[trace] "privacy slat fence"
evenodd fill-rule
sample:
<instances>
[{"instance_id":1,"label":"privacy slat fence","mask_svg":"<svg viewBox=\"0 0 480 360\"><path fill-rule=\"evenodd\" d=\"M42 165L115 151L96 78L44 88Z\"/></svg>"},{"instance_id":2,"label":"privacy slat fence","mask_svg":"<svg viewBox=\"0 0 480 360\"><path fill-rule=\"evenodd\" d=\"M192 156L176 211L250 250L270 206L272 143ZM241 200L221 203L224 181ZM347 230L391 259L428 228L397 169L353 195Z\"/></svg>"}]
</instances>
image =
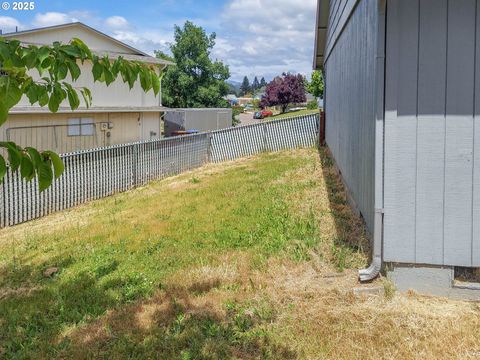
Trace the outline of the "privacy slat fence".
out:
<instances>
[{"instance_id":1,"label":"privacy slat fence","mask_svg":"<svg viewBox=\"0 0 480 360\"><path fill-rule=\"evenodd\" d=\"M159 179L199 167L209 162L220 162L264 152L315 146L318 137L319 117L316 114L289 118L245 126L230 128L212 132L141 142L118 145L76 152L62 155L66 171L45 191L39 194L37 182L24 182L17 173L8 172L0 187L0 205L2 209L0 216L0 227L10 226L47 215L53 212L67 209L88 201L101 198L145 184L154 179Z\"/></svg>"}]
</instances>

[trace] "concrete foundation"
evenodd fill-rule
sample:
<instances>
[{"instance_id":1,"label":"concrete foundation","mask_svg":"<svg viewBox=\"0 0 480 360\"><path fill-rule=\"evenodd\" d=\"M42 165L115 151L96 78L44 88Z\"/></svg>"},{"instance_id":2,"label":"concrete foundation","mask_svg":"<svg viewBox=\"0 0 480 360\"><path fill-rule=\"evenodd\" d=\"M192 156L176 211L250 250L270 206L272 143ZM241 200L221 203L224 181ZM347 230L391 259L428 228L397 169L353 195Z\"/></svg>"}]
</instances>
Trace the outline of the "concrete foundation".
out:
<instances>
[{"instance_id":1,"label":"concrete foundation","mask_svg":"<svg viewBox=\"0 0 480 360\"><path fill-rule=\"evenodd\" d=\"M454 268L446 266L414 265L406 264L391 263L386 265L386 269L387 277L393 281L398 291L404 292L409 290L413 290L421 294L427 295L442 296L450 298L467 300L480 301L480 284L476 283L460 283L455 281L454 276Z\"/></svg>"}]
</instances>

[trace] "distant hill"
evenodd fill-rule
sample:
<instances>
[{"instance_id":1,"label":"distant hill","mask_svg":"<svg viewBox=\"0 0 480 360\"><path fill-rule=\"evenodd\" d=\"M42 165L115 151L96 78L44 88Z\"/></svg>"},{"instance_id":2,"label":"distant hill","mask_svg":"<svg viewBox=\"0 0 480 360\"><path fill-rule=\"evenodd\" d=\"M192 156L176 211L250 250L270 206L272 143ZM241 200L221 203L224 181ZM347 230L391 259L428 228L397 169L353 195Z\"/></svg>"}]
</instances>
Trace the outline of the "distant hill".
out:
<instances>
[{"instance_id":1,"label":"distant hill","mask_svg":"<svg viewBox=\"0 0 480 360\"><path fill-rule=\"evenodd\" d=\"M232 93L237 94L241 91L240 90L241 82L236 81L232 80L226 80L227 84L229 84L230 88Z\"/></svg>"}]
</instances>

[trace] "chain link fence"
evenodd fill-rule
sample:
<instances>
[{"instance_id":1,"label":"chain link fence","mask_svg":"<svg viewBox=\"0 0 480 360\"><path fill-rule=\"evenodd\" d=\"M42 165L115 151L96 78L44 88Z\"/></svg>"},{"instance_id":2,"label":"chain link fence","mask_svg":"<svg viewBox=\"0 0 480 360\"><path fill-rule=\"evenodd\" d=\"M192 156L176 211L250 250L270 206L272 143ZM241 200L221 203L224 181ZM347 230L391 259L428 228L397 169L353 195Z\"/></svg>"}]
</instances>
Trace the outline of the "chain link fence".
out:
<instances>
[{"instance_id":1,"label":"chain link fence","mask_svg":"<svg viewBox=\"0 0 480 360\"><path fill-rule=\"evenodd\" d=\"M19 174L8 171L4 180L0 185L0 227L11 226L79 205L88 201L101 198L145 184L154 179L159 179L200 167L209 162L221 162L260 153L314 146L318 141L319 115L313 114L209 132L170 138L118 145L75 152L62 155L66 171L45 191L39 194L37 181L25 182Z\"/></svg>"}]
</instances>

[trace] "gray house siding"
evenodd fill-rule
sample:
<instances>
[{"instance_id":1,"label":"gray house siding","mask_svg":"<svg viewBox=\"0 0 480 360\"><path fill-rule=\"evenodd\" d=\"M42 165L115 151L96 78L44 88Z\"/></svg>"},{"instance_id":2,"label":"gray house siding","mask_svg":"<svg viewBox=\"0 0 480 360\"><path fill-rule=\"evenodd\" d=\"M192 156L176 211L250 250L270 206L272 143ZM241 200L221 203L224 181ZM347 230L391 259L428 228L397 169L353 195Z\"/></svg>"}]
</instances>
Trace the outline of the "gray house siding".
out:
<instances>
[{"instance_id":1,"label":"gray house siding","mask_svg":"<svg viewBox=\"0 0 480 360\"><path fill-rule=\"evenodd\" d=\"M363 216L370 231L373 232L374 216L374 171L375 149L375 82L377 6L378 0L363 0L358 2L349 0L338 0L331 3L330 10L329 38L327 45L325 68L326 72L326 109L327 113L326 130L326 141L352 197Z\"/></svg>"},{"instance_id":2,"label":"gray house siding","mask_svg":"<svg viewBox=\"0 0 480 360\"><path fill-rule=\"evenodd\" d=\"M479 6L475 0L389 0L387 11L387 27L385 104L384 257L384 261L459 266L480 266L480 126L478 115L480 108L479 50L480 46L479 21Z\"/></svg>"}]
</instances>

